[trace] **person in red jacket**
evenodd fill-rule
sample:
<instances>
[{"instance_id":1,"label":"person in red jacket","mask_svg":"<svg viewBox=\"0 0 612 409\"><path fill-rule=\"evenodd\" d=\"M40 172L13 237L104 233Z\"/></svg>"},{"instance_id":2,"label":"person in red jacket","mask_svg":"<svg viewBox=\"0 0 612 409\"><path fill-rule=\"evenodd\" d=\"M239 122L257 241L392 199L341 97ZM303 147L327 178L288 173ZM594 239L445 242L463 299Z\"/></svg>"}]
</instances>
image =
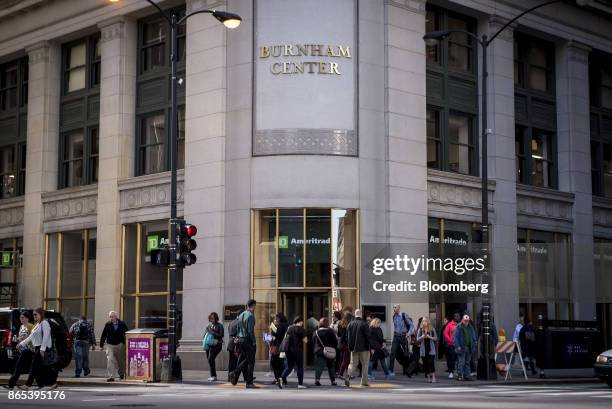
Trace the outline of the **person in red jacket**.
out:
<instances>
[{"instance_id":1,"label":"person in red jacket","mask_svg":"<svg viewBox=\"0 0 612 409\"><path fill-rule=\"evenodd\" d=\"M446 326L444 330L443 335L445 342L447 350L446 349L447 365L447 370L449 373L448 378L453 380L456 365L456 361L457 357L455 350L454 339L454 334L456 327L459 322L461 317L459 313L455 312L452 319Z\"/></svg>"}]
</instances>

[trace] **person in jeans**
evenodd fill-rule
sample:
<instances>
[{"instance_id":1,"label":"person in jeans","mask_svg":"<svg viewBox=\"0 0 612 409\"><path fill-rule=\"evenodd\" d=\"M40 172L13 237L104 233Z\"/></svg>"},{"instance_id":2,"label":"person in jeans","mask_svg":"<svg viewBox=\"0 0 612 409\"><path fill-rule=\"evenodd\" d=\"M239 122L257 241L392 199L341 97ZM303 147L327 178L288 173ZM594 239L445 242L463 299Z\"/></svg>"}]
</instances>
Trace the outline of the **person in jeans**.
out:
<instances>
[{"instance_id":1,"label":"person in jeans","mask_svg":"<svg viewBox=\"0 0 612 409\"><path fill-rule=\"evenodd\" d=\"M307 388L303 384L304 367L303 360L303 346L309 341L304 326L304 321L302 317L298 316L293 320L293 324L288 328L285 337L284 344L282 347L286 355L286 366L281 376L283 384L287 385L287 377L295 367L298 379L297 389L303 389Z\"/></svg>"},{"instance_id":2,"label":"person in jeans","mask_svg":"<svg viewBox=\"0 0 612 409\"><path fill-rule=\"evenodd\" d=\"M210 373L209 382L217 381L216 366L215 359L222 349L224 334L224 329L223 325L219 323L219 315L215 312L209 313L208 319L209 323L205 330L205 334L211 334L214 339L214 345L210 346L206 352L207 360L209 365Z\"/></svg>"},{"instance_id":3,"label":"person in jeans","mask_svg":"<svg viewBox=\"0 0 612 409\"><path fill-rule=\"evenodd\" d=\"M335 364L336 358L328 358L324 356L324 347L332 348L337 352L338 343L338 339L334 330L329 327L329 319L325 317L320 319L318 328L313 335L313 348L315 360L315 386L321 386L320 381L324 368L327 368L331 384L331 385L336 386L335 375Z\"/></svg>"},{"instance_id":4,"label":"person in jeans","mask_svg":"<svg viewBox=\"0 0 612 409\"><path fill-rule=\"evenodd\" d=\"M237 346L240 354L238 360L236 368L228 375L232 385L237 385L239 374L243 371L246 384L246 388L257 388L253 382L253 374L255 362L256 345L255 328L255 320L254 311L256 304L255 299L250 299L246 305L246 310L241 313L238 318L237 329Z\"/></svg>"},{"instance_id":5,"label":"person in jeans","mask_svg":"<svg viewBox=\"0 0 612 409\"><path fill-rule=\"evenodd\" d=\"M389 366L388 366L391 376L395 376L394 367L396 358L403 357L403 353L402 350L406 350L408 347L408 342L407 337L413 332L412 327L412 323L409 317L405 313L400 311L400 305L396 303L393 307L394 314L393 317L393 326L394 330L391 351L389 357ZM403 360L399 362L403 367ZM405 374L405 367L403 371Z\"/></svg>"},{"instance_id":6,"label":"person in jeans","mask_svg":"<svg viewBox=\"0 0 612 409\"><path fill-rule=\"evenodd\" d=\"M238 317L236 317L228 326L228 332L229 338L226 349L228 352L228 382L230 382L230 378L229 376L235 369L237 365L239 355L238 344L237 346L238 338ZM244 309L239 309L238 316L244 311Z\"/></svg>"},{"instance_id":7,"label":"person in jeans","mask_svg":"<svg viewBox=\"0 0 612 409\"><path fill-rule=\"evenodd\" d=\"M350 362L347 373L344 380L347 387L350 387L350 379L360 363L362 368L361 375L361 386L369 386L368 379L367 369L370 358L369 332L368 323L363 319L362 310L356 309L354 313L355 317L348 326L347 331L347 341L350 352Z\"/></svg>"},{"instance_id":8,"label":"person in jeans","mask_svg":"<svg viewBox=\"0 0 612 409\"><path fill-rule=\"evenodd\" d=\"M76 378L80 377L82 370L84 376L88 376L90 374L89 361L89 349L95 349L96 342L94 330L92 323L88 321L85 315L82 315L79 320L70 327L69 332L74 341L73 346L75 362L75 376Z\"/></svg>"},{"instance_id":9,"label":"person in jeans","mask_svg":"<svg viewBox=\"0 0 612 409\"><path fill-rule=\"evenodd\" d=\"M458 365L457 369L458 375L458 380L471 380L470 376L471 370L470 364L476 350L477 342L477 338L473 327L470 323L470 316L466 313L462 319L461 323L456 328L454 334L454 344L458 359Z\"/></svg>"},{"instance_id":10,"label":"person in jeans","mask_svg":"<svg viewBox=\"0 0 612 409\"><path fill-rule=\"evenodd\" d=\"M382 330L380 327L381 321L379 318L374 318L370 321L369 328L369 340L371 356L368 365L368 380L372 381L375 379L373 375L373 368L375 363L379 362L382 369L385 374L385 379L389 379L391 376L390 372L387 367L386 362L387 352L384 338Z\"/></svg>"},{"instance_id":11,"label":"person in jeans","mask_svg":"<svg viewBox=\"0 0 612 409\"><path fill-rule=\"evenodd\" d=\"M423 369L429 382L436 383L435 372L436 349L437 335L435 329L431 324L430 319L424 316L417 332L417 338L416 340L419 345L420 356L423 362Z\"/></svg>"},{"instance_id":12,"label":"person in jeans","mask_svg":"<svg viewBox=\"0 0 612 409\"><path fill-rule=\"evenodd\" d=\"M45 312L42 308L38 308L33 312L33 317L36 323L29 336L23 340L18 345L19 350L27 348L30 341L34 349L32 356L32 360L30 373L25 385L25 389L29 389L33 384L35 379L40 390L43 386L57 387L56 383L51 384L49 377L49 371L44 368L43 363L43 357L46 350L53 348L53 343L50 324L45 318Z\"/></svg>"},{"instance_id":13,"label":"person in jeans","mask_svg":"<svg viewBox=\"0 0 612 409\"><path fill-rule=\"evenodd\" d=\"M7 385L2 385L8 389L14 389L15 386L20 376L32 361L32 359L34 348L31 342L21 350L12 374ZM18 343L28 338L34 327L32 323L34 320L32 314L27 310L20 313L20 320L21 324L17 338Z\"/></svg>"},{"instance_id":14,"label":"person in jeans","mask_svg":"<svg viewBox=\"0 0 612 409\"><path fill-rule=\"evenodd\" d=\"M284 369L284 359L280 357L280 346L288 329L287 319L282 312L276 313L274 321L270 325L270 333L272 337L270 344L270 366L274 375L274 379L273 384L277 385L282 382L281 376Z\"/></svg>"},{"instance_id":15,"label":"person in jeans","mask_svg":"<svg viewBox=\"0 0 612 409\"><path fill-rule=\"evenodd\" d=\"M453 379L457 361L457 355L455 349L455 345L454 336L455 330L459 322L461 317L459 313L456 311L453 315L453 319L449 321L444 329L443 336L446 346L447 367L449 375L448 376L449 379Z\"/></svg>"},{"instance_id":16,"label":"person in jeans","mask_svg":"<svg viewBox=\"0 0 612 409\"><path fill-rule=\"evenodd\" d=\"M100 341L100 348L105 350L107 359L107 382L112 382L116 373L122 380L125 376L125 343L126 339L125 334L128 330L127 326L123 321L119 320L116 311L109 311L109 321L105 324Z\"/></svg>"}]
</instances>

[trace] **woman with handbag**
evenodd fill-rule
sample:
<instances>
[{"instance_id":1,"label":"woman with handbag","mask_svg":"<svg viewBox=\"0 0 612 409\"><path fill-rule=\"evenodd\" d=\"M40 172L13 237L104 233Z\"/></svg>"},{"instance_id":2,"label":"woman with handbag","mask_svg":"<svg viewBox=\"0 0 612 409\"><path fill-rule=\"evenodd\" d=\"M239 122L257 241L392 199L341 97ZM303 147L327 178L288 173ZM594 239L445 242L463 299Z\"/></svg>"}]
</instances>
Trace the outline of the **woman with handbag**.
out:
<instances>
[{"instance_id":1,"label":"woman with handbag","mask_svg":"<svg viewBox=\"0 0 612 409\"><path fill-rule=\"evenodd\" d=\"M304 327L304 320L298 315L293 321L293 325L289 326L281 345L281 352L285 353L287 361L286 367L281 375L282 381L285 386L287 383L287 377L295 367L298 379L298 389L307 389L303 384L304 367L303 360L303 349L308 340Z\"/></svg>"},{"instance_id":2,"label":"woman with handbag","mask_svg":"<svg viewBox=\"0 0 612 409\"><path fill-rule=\"evenodd\" d=\"M288 327L287 318L279 311L275 316L274 320L270 325L270 334L272 338L269 345L270 351L270 366L273 372L275 380L272 383L278 385L282 382L281 377L284 367L284 358L281 358L280 353L280 347Z\"/></svg>"},{"instance_id":3,"label":"woman with handbag","mask_svg":"<svg viewBox=\"0 0 612 409\"><path fill-rule=\"evenodd\" d=\"M205 330L203 339L204 349L206 353L210 371L210 376L207 380L211 382L217 381L216 366L215 359L222 349L224 334L224 327L219 321L219 315L215 312L211 312L208 317L209 323Z\"/></svg>"},{"instance_id":4,"label":"woman with handbag","mask_svg":"<svg viewBox=\"0 0 612 409\"><path fill-rule=\"evenodd\" d=\"M315 362L315 386L321 386L320 379L324 368L327 367L331 385L336 386L335 375L335 364L338 341L334 330L329 327L329 319L325 317L319 320L319 327L314 333L313 338Z\"/></svg>"},{"instance_id":5,"label":"woman with handbag","mask_svg":"<svg viewBox=\"0 0 612 409\"><path fill-rule=\"evenodd\" d=\"M29 336L20 342L17 346L21 349L26 349L30 341L34 349L30 373L24 388L29 389L33 384L35 379L39 389L48 385L50 389L57 387L57 383L51 384L46 367L54 363L53 360L57 358L57 353L53 345L50 323L45 318L45 311L41 308L37 308L33 314L34 319L36 323Z\"/></svg>"},{"instance_id":6,"label":"woman with handbag","mask_svg":"<svg viewBox=\"0 0 612 409\"><path fill-rule=\"evenodd\" d=\"M379 362L385 374L385 379L390 379L390 373L386 361L389 354L386 348L383 333L380 327L381 321L379 318L374 318L370 321L369 328L369 340L371 351L371 356L368 365L368 380L372 381L375 379L373 375L373 367L375 362Z\"/></svg>"},{"instance_id":7,"label":"woman with handbag","mask_svg":"<svg viewBox=\"0 0 612 409\"><path fill-rule=\"evenodd\" d=\"M436 383L435 371L436 349L437 335L428 317L423 317L420 323L420 326L417 332L417 337L416 339L419 346L420 356L423 362L423 368L429 383Z\"/></svg>"}]
</instances>

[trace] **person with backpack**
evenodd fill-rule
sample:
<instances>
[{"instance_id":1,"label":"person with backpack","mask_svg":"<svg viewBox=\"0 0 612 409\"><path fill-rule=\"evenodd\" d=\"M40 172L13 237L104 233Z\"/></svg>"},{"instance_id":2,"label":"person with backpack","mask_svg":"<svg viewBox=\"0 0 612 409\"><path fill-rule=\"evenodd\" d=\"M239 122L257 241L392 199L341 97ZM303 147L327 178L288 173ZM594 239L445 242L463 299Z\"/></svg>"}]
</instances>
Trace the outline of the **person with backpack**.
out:
<instances>
[{"instance_id":1,"label":"person with backpack","mask_svg":"<svg viewBox=\"0 0 612 409\"><path fill-rule=\"evenodd\" d=\"M124 379L125 373L125 346L126 338L125 334L128 330L127 326L123 321L119 320L116 311L109 311L109 321L105 324L100 341L100 349L105 350L107 359L107 382L113 382L115 373L118 373L120 379ZM104 348L106 343L106 350Z\"/></svg>"},{"instance_id":2,"label":"person with backpack","mask_svg":"<svg viewBox=\"0 0 612 409\"><path fill-rule=\"evenodd\" d=\"M73 340L73 346L75 361L75 378L79 378L83 370L83 376L87 376L90 374L89 361L89 349L95 350L96 340L94 330L92 323L88 321L85 315L82 315L79 320L72 325L69 330L69 334Z\"/></svg>"},{"instance_id":3,"label":"person with backpack","mask_svg":"<svg viewBox=\"0 0 612 409\"><path fill-rule=\"evenodd\" d=\"M208 319L209 323L204 331L203 340L203 347L206 353L208 365L209 363L210 376L207 380L211 382L217 381L216 366L215 359L222 349L224 334L224 327L219 321L219 316L215 311L209 314Z\"/></svg>"},{"instance_id":4,"label":"person with backpack","mask_svg":"<svg viewBox=\"0 0 612 409\"><path fill-rule=\"evenodd\" d=\"M21 349L12 374L7 385L2 386L10 390L14 389L19 378L22 373L27 371L29 365L32 361L33 351L34 351L31 341L25 348ZM21 325L18 333L17 342L20 342L26 339L31 333L34 326L32 323L34 320L30 311L21 311L20 318Z\"/></svg>"},{"instance_id":5,"label":"person with backpack","mask_svg":"<svg viewBox=\"0 0 612 409\"><path fill-rule=\"evenodd\" d=\"M283 384L287 385L287 377L295 367L298 379L297 389L306 389L306 385L303 385L304 365L303 360L304 345L309 341L304 326L304 321L302 317L298 316L294 318L293 323L287 330L280 349L286 356L286 366L281 376ZM280 382L278 385L281 388Z\"/></svg>"},{"instance_id":6,"label":"person with backpack","mask_svg":"<svg viewBox=\"0 0 612 409\"><path fill-rule=\"evenodd\" d=\"M455 350L454 335L457 325L460 320L460 315L458 311L453 314L453 319L449 321L445 328L444 327L443 336L446 346L447 367L448 373L448 378L453 379L456 366L457 358L457 354Z\"/></svg>"},{"instance_id":7,"label":"person with backpack","mask_svg":"<svg viewBox=\"0 0 612 409\"><path fill-rule=\"evenodd\" d=\"M404 374L406 373L405 362L405 355L408 350L408 338L412 332L412 323L409 317L405 313L400 311L400 305L396 303L393 307L394 314L392 319L393 323L393 336L388 367L391 377L395 376L394 367L396 358L402 366Z\"/></svg>"},{"instance_id":8,"label":"person with backpack","mask_svg":"<svg viewBox=\"0 0 612 409\"><path fill-rule=\"evenodd\" d=\"M367 370L370 358L369 329L367 322L363 319L363 315L361 309L356 309L354 313L355 318L352 320L347 329L347 341L350 352L350 362L347 373L344 379L346 387L350 387L350 379L360 363L362 368L361 375L361 385L365 387L369 386Z\"/></svg>"},{"instance_id":9,"label":"person with backpack","mask_svg":"<svg viewBox=\"0 0 612 409\"><path fill-rule=\"evenodd\" d=\"M256 349L255 322L254 310L257 302L253 299L249 299L246 305L246 310L241 313L238 318L237 331L237 344L239 352L239 356L236 368L228 374L231 384L235 386L237 384L239 375L243 370L246 384L246 388L258 388L253 382L253 374L254 370Z\"/></svg>"},{"instance_id":10,"label":"person with backpack","mask_svg":"<svg viewBox=\"0 0 612 409\"><path fill-rule=\"evenodd\" d=\"M284 369L284 359L280 357L280 347L285 336L288 327L287 320L283 313L279 312L275 315L274 321L270 324L270 330L271 340L269 344L270 360L270 368L272 369L274 376L273 384L277 385L282 382L281 376Z\"/></svg>"},{"instance_id":11,"label":"person with backpack","mask_svg":"<svg viewBox=\"0 0 612 409\"><path fill-rule=\"evenodd\" d=\"M520 330L518 339L520 344L522 355L526 366L530 368L532 375L536 375L535 364L535 357L537 349L536 338L536 331L528 317L524 317L524 324Z\"/></svg>"},{"instance_id":12,"label":"person with backpack","mask_svg":"<svg viewBox=\"0 0 612 409\"><path fill-rule=\"evenodd\" d=\"M313 333L313 348L315 360L315 386L321 386L320 380L325 366L327 369L331 384L331 385L336 386L335 375L335 363L337 356L338 339L334 330L329 327L329 319L326 317L322 317L319 321L318 329Z\"/></svg>"},{"instance_id":13,"label":"person with backpack","mask_svg":"<svg viewBox=\"0 0 612 409\"><path fill-rule=\"evenodd\" d=\"M36 323L29 336L20 342L17 346L21 349L26 349L30 341L34 349L31 366L30 374L25 384L24 390L32 387L35 379L39 389L48 386L52 389L58 386L51 378L45 364L50 362L54 353L53 346L53 342L50 323L45 318L45 312L41 307L34 310L33 316Z\"/></svg>"},{"instance_id":14,"label":"person with backpack","mask_svg":"<svg viewBox=\"0 0 612 409\"><path fill-rule=\"evenodd\" d=\"M228 343L226 348L228 352L228 382L231 382L229 375L236 369L239 355L238 344L237 346L238 336L238 317L245 310L241 308L238 313L238 316L229 324L228 329L229 338ZM238 380L240 376L238 373Z\"/></svg>"}]
</instances>

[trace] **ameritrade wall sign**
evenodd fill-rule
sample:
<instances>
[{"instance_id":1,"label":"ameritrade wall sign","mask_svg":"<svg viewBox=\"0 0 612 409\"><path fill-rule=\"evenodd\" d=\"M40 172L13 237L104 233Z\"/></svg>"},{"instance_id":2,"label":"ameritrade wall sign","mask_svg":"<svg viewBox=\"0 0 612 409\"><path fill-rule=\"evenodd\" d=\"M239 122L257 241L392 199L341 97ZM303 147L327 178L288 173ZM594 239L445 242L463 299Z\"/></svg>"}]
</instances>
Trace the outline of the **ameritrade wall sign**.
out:
<instances>
[{"instance_id":1,"label":"ameritrade wall sign","mask_svg":"<svg viewBox=\"0 0 612 409\"><path fill-rule=\"evenodd\" d=\"M457 246L429 243L427 244L363 244L361 252L362 256L361 288L365 303L386 302L427 302L431 293L443 293L446 301L465 301L465 297L471 297L489 293L490 289L489 283L484 280L488 257L482 254L480 244L474 244Z\"/></svg>"}]
</instances>

